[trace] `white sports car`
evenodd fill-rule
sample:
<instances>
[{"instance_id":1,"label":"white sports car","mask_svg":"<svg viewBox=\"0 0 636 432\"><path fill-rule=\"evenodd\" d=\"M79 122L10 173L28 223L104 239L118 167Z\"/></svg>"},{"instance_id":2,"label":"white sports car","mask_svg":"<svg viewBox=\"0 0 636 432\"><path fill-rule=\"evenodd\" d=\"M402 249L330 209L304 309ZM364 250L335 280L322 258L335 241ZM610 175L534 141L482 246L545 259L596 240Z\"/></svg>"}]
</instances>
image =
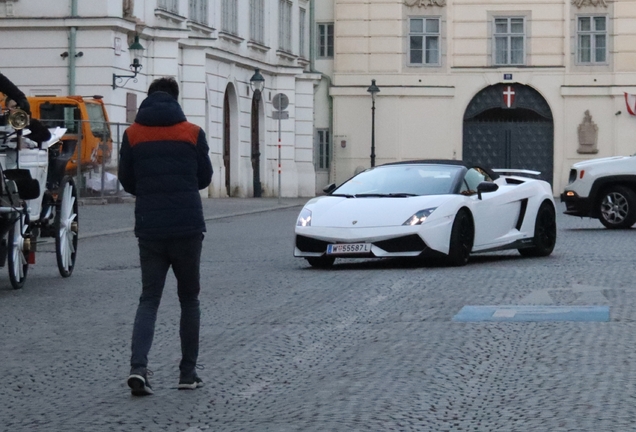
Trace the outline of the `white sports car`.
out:
<instances>
[{"instance_id":1,"label":"white sports car","mask_svg":"<svg viewBox=\"0 0 636 432\"><path fill-rule=\"evenodd\" d=\"M516 249L524 256L547 256L552 253L556 240L556 215L552 190L548 182L521 175L540 173L522 170L491 170L453 160L425 161L395 162L369 169L353 177L338 187L331 185L324 189L327 195L313 198L302 208L296 223L294 256L304 258L314 267L330 267L339 258L400 257L444 258L451 265L460 266L466 264L471 253Z\"/></svg>"}]
</instances>

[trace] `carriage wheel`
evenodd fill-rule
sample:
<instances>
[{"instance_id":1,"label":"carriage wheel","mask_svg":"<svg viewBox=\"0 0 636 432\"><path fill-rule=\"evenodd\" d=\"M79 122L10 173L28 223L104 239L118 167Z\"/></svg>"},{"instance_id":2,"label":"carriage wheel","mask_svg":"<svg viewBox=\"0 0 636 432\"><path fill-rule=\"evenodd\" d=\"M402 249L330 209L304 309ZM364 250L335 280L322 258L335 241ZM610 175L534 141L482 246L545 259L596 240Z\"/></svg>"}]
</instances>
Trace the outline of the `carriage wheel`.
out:
<instances>
[{"instance_id":1,"label":"carriage wheel","mask_svg":"<svg viewBox=\"0 0 636 432\"><path fill-rule=\"evenodd\" d=\"M62 277L69 277L73 271L76 258L78 239L78 212L77 191L74 180L71 177L65 176L61 183L56 204L56 211L54 224L55 230L56 256L59 271Z\"/></svg>"},{"instance_id":2,"label":"carriage wheel","mask_svg":"<svg viewBox=\"0 0 636 432\"><path fill-rule=\"evenodd\" d=\"M22 288L26 279L28 270L28 262L26 258L24 250L25 246L25 238L28 228L25 214L22 213L11 227L8 234L8 241L10 242L8 250L8 266L10 282L14 289L18 289Z\"/></svg>"}]
</instances>

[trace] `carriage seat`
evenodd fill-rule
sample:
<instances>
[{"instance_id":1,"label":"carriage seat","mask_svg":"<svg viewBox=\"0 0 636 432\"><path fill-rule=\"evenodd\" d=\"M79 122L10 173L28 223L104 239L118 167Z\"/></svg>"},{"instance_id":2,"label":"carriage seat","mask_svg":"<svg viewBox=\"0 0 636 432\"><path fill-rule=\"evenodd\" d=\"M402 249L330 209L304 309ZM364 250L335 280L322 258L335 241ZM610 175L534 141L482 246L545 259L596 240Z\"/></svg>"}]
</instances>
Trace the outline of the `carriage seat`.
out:
<instances>
[{"instance_id":1,"label":"carriage seat","mask_svg":"<svg viewBox=\"0 0 636 432\"><path fill-rule=\"evenodd\" d=\"M39 182L31 177L31 172L27 169L8 169L3 171L6 179L11 180L15 182L18 190L19 197L24 200L29 200L37 198L40 196L40 187Z\"/></svg>"}]
</instances>

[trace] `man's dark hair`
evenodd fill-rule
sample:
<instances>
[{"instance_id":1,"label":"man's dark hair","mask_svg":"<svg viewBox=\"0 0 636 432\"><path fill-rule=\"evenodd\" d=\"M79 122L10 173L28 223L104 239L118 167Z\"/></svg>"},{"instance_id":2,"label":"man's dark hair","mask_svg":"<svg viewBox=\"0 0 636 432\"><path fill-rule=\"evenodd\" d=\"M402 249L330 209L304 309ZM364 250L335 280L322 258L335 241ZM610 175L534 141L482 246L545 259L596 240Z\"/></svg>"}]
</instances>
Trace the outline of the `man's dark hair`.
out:
<instances>
[{"instance_id":1,"label":"man's dark hair","mask_svg":"<svg viewBox=\"0 0 636 432\"><path fill-rule=\"evenodd\" d=\"M178 100L179 92L179 87L177 81L172 77L165 77L154 80L149 87L148 92L148 96L158 91L166 92L167 93L174 97L175 100Z\"/></svg>"}]
</instances>

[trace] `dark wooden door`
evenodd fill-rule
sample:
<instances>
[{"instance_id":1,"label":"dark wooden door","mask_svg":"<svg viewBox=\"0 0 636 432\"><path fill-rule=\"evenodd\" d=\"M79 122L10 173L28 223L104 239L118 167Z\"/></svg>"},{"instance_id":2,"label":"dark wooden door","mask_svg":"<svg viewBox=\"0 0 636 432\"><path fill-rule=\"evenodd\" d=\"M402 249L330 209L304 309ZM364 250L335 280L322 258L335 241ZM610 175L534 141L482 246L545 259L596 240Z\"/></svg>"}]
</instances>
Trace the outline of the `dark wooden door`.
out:
<instances>
[{"instance_id":1,"label":"dark wooden door","mask_svg":"<svg viewBox=\"0 0 636 432\"><path fill-rule=\"evenodd\" d=\"M552 184L553 180L553 153L554 149L553 136L554 127L551 112L545 100L537 91L528 86L517 84L510 85L498 84L484 89L473 98L465 113L463 129L463 161L480 164L493 168L528 169L542 172L540 177ZM515 97L514 103L508 103L504 97L505 92L514 91Z\"/></svg>"}]
</instances>

